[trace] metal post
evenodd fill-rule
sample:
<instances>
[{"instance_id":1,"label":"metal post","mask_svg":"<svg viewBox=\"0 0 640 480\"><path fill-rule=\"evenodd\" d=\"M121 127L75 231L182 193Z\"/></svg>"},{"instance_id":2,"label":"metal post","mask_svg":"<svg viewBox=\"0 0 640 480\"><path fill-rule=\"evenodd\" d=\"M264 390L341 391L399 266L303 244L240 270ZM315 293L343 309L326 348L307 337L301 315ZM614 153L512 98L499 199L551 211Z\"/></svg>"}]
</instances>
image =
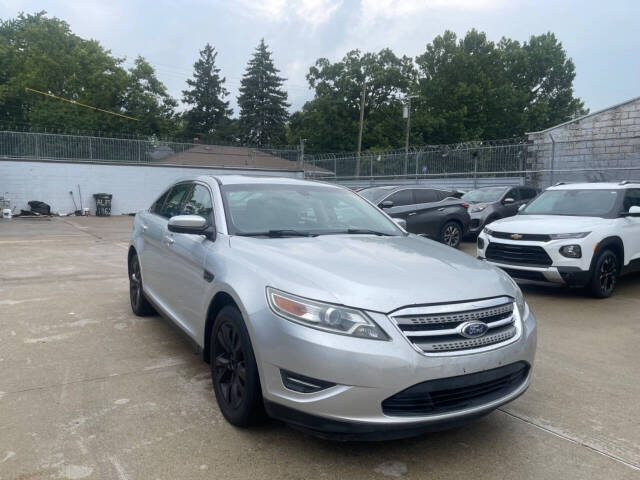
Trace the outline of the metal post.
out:
<instances>
[{"instance_id":1,"label":"metal post","mask_svg":"<svg viewBox=\"0 0 640 480\"><path fill-rule=\"evenodd\" d=\"M409 140L410 128L411 106L411 96L409 96L407 100L407 121L406 125L405 144L404 174L406 178L408 171L408 154Z\"/></svg>"},{"instance_id":2,"label":"metal post","mask_svg":"<svg viewBox=\"0 0 640 480\"><path fill-rule=\"evenodd\" d=\"M35 134L35 155L36 159L39 159L39 135L37 134Z\"/></svg>"},{"instance_id":3,"label":"metal post","mask_svg":"<svg viewBox=\"0 0 640 480\"><path fill-rule=\"evenodd\" d=\"M89 158L92 162L93 158L92 151L92 146L91 137L88 137L89 154Z\"/></svg>"},{"instance_id":4,"label":"metal post","mask_svg":"<svg viewBox=\"0 0 640 480\"><path fill-rule=\"evenodd\" d=\"M356 160L356 169L355 176L358 178L360 175L360 165L361 149L363 130L364 115L364 111L366 88L366 76L363 82L363 84L361 95L360 108L359 129L357 149Z\"/></svg>"},{"instance_id":5,"label":"metal post","mask_svg":"<svg viewBox=\"0 0 640 480\"><path fill-rule=\"evenodd\" d=\"M300 161L299 159L300 166L300 170L304 171L304 145L305 139L301 138L300 138L300 149L299 147L300 155Z\"/></svg>"},{"instance_id":6,"label":"metal post","mask_svg":"<svg viewBox=\"0 0 640 480\"><path fill-rule=\"evenodd\" d=\"M474 159L474 188L477 188L477 183L478 163L478 156L477 152L474 152L472 155Z\"/></svg>"},{"instance_id":7,"label":"metal post","mask_svg":"<svg viewBox=\"0 0 640 480\"><path fill-rule=\"evenodd\" d=\"M555 140L551 134L549 132L549 136L551 140L552 144L551 160L550 173L550 185L553 186L554 184L554 179L555 157Z\"/></svg>"}]
</instances>

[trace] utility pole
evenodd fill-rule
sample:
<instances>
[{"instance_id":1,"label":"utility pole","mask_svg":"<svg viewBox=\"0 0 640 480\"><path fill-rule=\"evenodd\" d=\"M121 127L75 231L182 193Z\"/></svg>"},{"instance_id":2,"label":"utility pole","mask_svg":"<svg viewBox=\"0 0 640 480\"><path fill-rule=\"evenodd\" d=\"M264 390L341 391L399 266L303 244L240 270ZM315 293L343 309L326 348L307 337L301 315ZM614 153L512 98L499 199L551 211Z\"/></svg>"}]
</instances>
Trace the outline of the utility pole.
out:
<instances>
[{"instance_id":1,"label":"utility pole","mask_svg":"<svg viewBox=\"0 0 640 480\"><path fill-rule=\"evenodd\" d=\"M306 139L300 138L300 169L304 171L304 146Z\"/></svg>"},{"instance_id":2,"label":"utility pole","mask_svg":"<svg viewBox=\"0 0 640 480\"><path fill-rule=\"evenodd\" d=\"M361 95L360 108L359 129L357 149L356 160L356 177L360 177L360 163L361 149L363 129L364 115L364 111L366 88L366 77L364 77Z\"/></svg>"},{"instance_id":3,"label":"utility pole","mask_svg":"<svg viewBox=\"0 0 640 480\"><path fill-rule=\"evenodd\" d=\"M403 115L407 120L406 126L405 145L404 175L407 176L408 172L408 154L409 144L410 128L411 106L411 98L417 98L417 95L411 95L407 97L407 104L405 107L405 115Z\"/></svg>"}]
</instances>

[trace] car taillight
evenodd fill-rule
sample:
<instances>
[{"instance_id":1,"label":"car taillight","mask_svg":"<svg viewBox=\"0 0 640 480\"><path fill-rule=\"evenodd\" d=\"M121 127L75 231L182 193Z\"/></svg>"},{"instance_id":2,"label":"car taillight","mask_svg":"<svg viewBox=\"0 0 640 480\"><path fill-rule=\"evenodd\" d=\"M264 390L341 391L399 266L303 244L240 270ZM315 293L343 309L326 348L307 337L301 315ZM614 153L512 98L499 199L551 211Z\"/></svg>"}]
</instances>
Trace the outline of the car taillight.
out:
<instances>
[{"instance_id":1,"label":"car taillight","mask_svg":"<svg viewBox=\"0 0 640 480\"><path fill-rule=\"evenodd\" d=\"M462 206L465 208L467 208L471 205L467 203L466 203L462 203Z\"/></svg>"}]
</instances>

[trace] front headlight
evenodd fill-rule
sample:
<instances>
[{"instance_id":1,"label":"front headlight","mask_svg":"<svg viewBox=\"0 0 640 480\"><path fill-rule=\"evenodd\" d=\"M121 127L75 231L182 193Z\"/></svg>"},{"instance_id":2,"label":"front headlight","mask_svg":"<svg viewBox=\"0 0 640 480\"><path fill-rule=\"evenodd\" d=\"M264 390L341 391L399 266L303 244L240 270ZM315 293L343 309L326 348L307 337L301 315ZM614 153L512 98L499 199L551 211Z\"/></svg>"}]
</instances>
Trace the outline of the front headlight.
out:
<instances>
[{"instance_id":1,"label":"front headlight","mask_svg":"<svg viewBox=\"0 0 640 480\"><path fill-rule=\"evenodd\" d=\"M358 310L307 299L267 287L267 300L272 311L279 316L286 319L302 325L333 333L376 340L390 340L385 332L362 312Z\"/></svg>"},{"instance_id":2,"label":"front headlight","mask_svg":"<svg viewBox=\"0 0 640 480\"><path fill-rule=\"evenodd\" d=\"M554 234L550 234L549 236L552 240L565 239L574 239L574 238L578 239L583 238L590 234L592 232L580 232L578 233L568 233Z\"/></svg>"},{"instance_id":3,"label":"front headlight","mask_svg":"<svg viewBox=\"0 0 640 480\"><path fill-rule=\"evenodd\" d=\"M473 213L482 211L486 209L488 205L486 204L481 204L477 205L473 205L470 207L469 208L469 212Z\"/></svg>"}]
</instances>

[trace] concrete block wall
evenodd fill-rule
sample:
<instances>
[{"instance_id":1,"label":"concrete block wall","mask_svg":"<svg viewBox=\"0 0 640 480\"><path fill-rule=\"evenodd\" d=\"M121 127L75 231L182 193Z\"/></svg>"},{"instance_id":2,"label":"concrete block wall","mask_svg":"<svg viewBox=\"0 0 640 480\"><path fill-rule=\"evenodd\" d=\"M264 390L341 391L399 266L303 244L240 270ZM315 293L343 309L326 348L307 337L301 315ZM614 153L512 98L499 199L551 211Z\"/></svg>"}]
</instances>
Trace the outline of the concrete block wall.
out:
<instances>
[{"instance_id":1,"label":"concrete block wall","mask_svg":"<svg viewBox=\"0 0 640 480\"><path fill-rule=\"evenodd\" d=\"M112 215L136 212L147 208L167 187L181 178L200 175L242 174L296 177L303 177L303 172L204 168L169 166L118 164L105 164L10 160L0 160L0 194L11 201L11 206L16 213L21 209L29 210L27 202L31 200L38 200L50 204L52 212L69 213L74 212L74 203L69 191L73 191L76 203L79 210L78 184L82 193L83 206L91 208L91 215L95 214L94 193L113 193L112 206Z\"/></svg>"},{"instance_id":2,"label":"concrete block wall","mask_svg":"<svg viewBox=\"0 0 640 480\"><path fill-rule=\"evenodd\" d=\"M528 134L529 145L527 160L527 169L535 171L557 170L553 174L546 172L531 175L531 181L541 188L546 188L552 183L560 182L640 180L640 97L619 105L543 131ZM555 142L555 149L551 137Z\"/></svg>"}]
</instances>

